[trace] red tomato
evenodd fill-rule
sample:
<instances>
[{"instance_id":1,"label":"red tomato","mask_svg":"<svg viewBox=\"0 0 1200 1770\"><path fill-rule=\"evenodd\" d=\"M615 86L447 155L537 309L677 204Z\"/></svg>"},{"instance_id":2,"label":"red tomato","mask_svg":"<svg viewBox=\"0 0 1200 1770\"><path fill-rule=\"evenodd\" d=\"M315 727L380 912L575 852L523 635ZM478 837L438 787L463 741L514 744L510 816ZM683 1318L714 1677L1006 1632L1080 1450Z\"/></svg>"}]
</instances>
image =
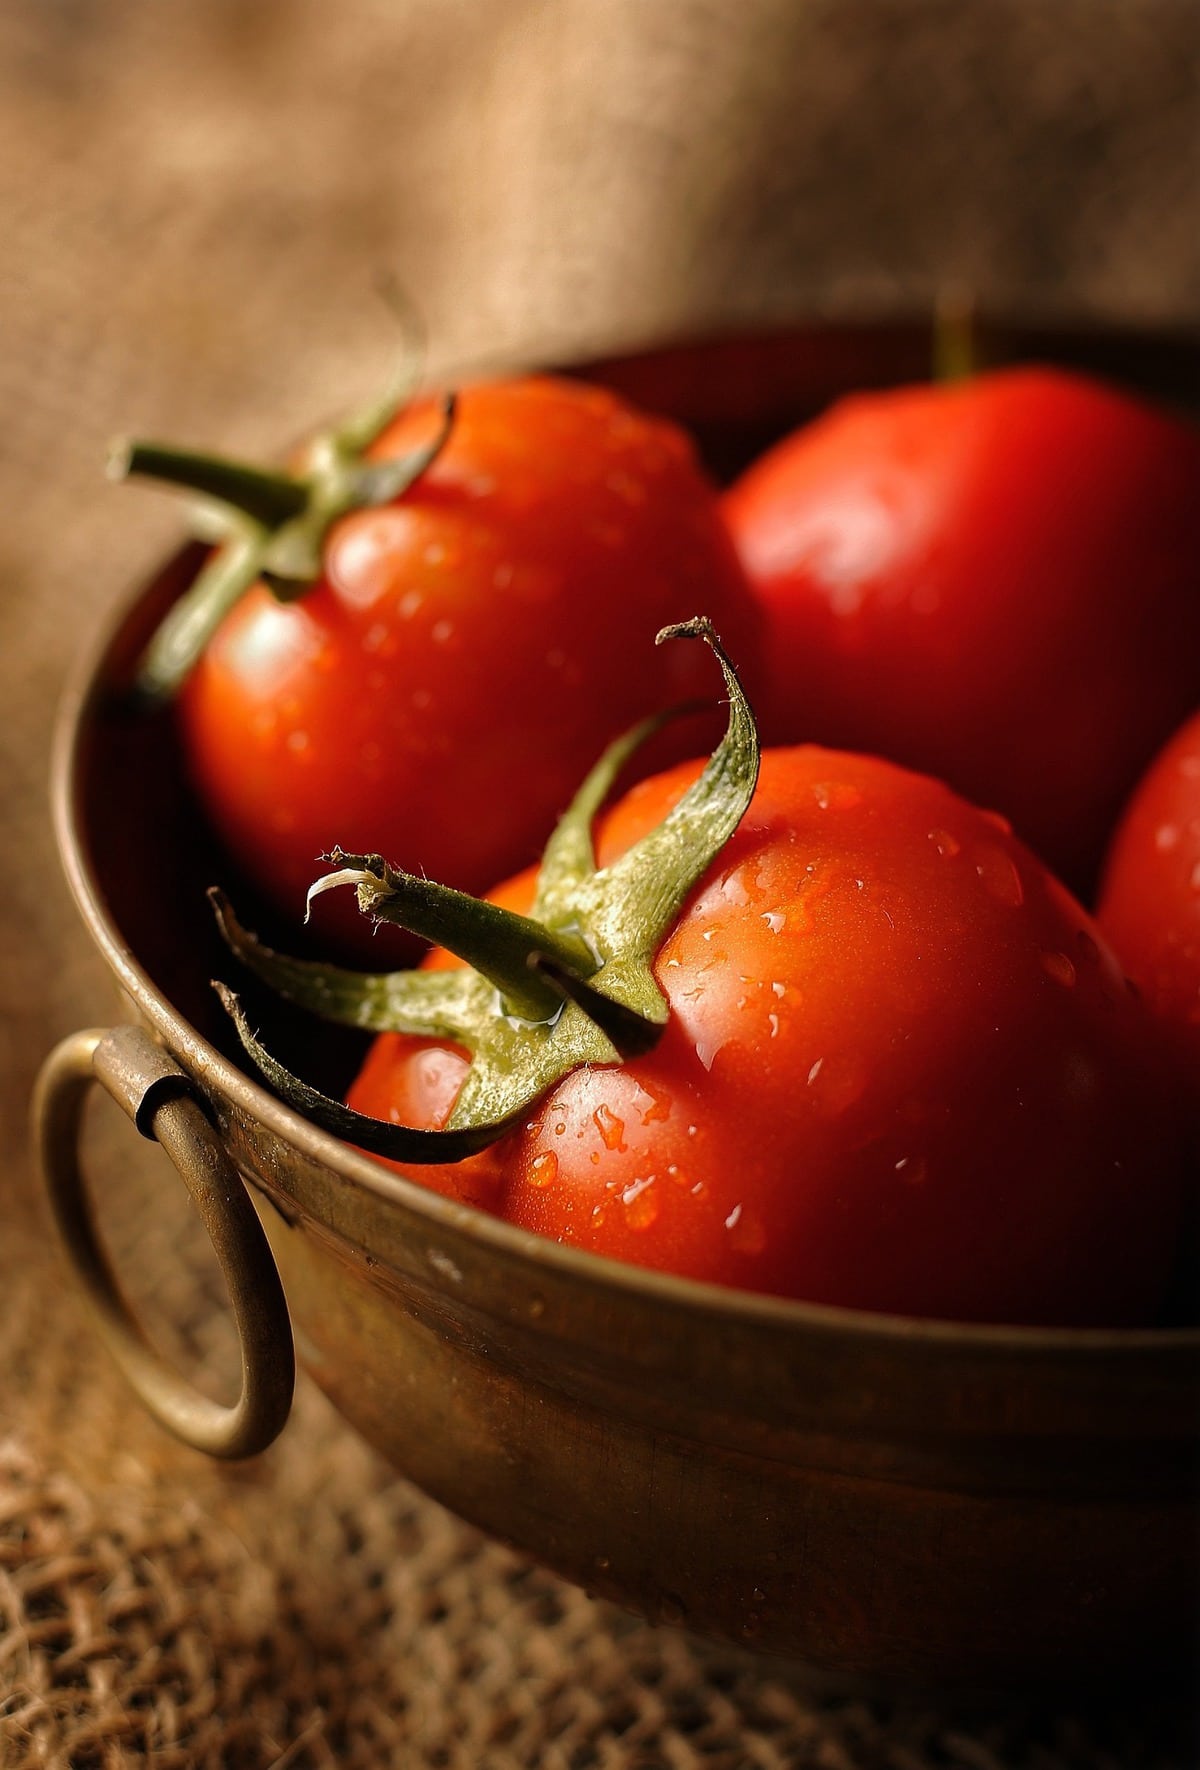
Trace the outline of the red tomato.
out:
<instances>
[{"instance_id":1,"label":"red tomato","mask_svg":"<svg viewBox=\"0 0 1200 1770\"><path fill-rule=\"evenodd\" d=\"M345 516L328 536L324 577L297 602L283 603L258 586L227 617L183 689L179 714L194 782L217 827L251 875L289 913L300 911L320 854L332 847L379 850L397 863L463 889L479 891L532 858L605 743L645 713L707 691L707 660L692 646L655 648L648 640L665 623L707 612L740 658L753 659L755 627L748 592L709 484L682 432L584 384L540 378L470 387L460 395L456 425L438 459L396 503ZM384 459L419 447L436 427L436 406L414 405L387 430L371 454Z\"/></svg>"},{"instance_id":2,"label":"red tomato","mask_svg":"<svg viewBox=\"0 0 1200 1770\"><path fill-rule=\"evenodd\" d=\"M1200 1102L1200 715L1198 711L1171 740L1142 780L1115 835L1106 865L1098 914L1105 931L1166 1032L1193 1098Z\"/></svg>"},{"instance_id":3,"label":"red tomato","mask_svg":"<svg viewBox=\"0 0 1200 1770\"><path fill-rule=\"evenodd\" d=\"M1132 398L1071 373L1031 367L983 375L967 382L855 396L777 446L748 471L725 499L726 516L767 618L769 684L758 710L766 744L814 740L882 754L945 779L977 803L998 807L1032 846L1078 889L1089 889L1108 833L1141 768L1200 697L1200 434Z\"/></svg>"},{"instance_id":4,"label":"red tomato","mask_svg":"<svg viewBox=\"0 0 1200 1770\"><path fill-rule=\"evenodd\" d=\"M462 1164L418 1171L431 1185L564 1243L692 1277L810 1300L962 1320L1114 1324L1151 1320L1167 1289L1182 1211L1178 1115L1152 1070L1144 1011L1088 916L1005 825L934 782L881 761L808 747L765 754L755 800L658 953L654 972L672 1007L666 1032L653 1052L616 1068L577 1068L553 1088L523 1129ZM466 1069L464 1055L426 1040L387 1034L376 1041L348 1099L361 1113L425 1127L444 1124ZM699 768L688 764L637 786L602 823L598 853L604 865L661 820ZM527 874L496 895L507 907L527 908L533 881Z\"/></svg>"}]
</instances>

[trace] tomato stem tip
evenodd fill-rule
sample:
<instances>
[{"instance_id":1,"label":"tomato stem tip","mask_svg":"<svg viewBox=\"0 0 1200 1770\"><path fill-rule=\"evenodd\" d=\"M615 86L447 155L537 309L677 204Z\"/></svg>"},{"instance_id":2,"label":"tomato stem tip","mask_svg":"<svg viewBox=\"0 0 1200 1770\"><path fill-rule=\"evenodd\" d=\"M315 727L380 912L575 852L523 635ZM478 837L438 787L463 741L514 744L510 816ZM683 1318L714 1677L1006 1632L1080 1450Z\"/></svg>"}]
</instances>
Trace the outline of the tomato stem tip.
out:
<instances>
[{"instance_id":1,"label":"tomato stem tip","mask_svg":"<svg viewBox=\"0 0 1200 1770\"><path fill-rule=\"evenodd\" d=\"M693 889L735 830L753 797L760 759L756 724L734 668L705 616L664 629L658 638L700 638L709 645L721 666L728 692L728 728L704 768L658 825L606 867L597 866L591 825L626 761L664 718L657 714L614 741L586 777L547 845L527 917L403 871L377 854L357 854L335 847L322 857L334 870L310 887L308 904L325 891L353 884L361 910L376 921L392 921L455 954L467 967L368 976L273 954L238 926L222 897L213 899L223 936L249 969L289 999L341 1024L449 1039L470 1053L471 1061L445 1131L421 1133L361 1117L317 1094L268 1055L223 994L244 1048L285 1099L346 1140L399 1161L458 1160L466 1136L476 1149L497 1138L571 1069L624 1062L648 1054L668 1023L669 1005L653 970L659 950Z\"/></svg>"}]
</instances>

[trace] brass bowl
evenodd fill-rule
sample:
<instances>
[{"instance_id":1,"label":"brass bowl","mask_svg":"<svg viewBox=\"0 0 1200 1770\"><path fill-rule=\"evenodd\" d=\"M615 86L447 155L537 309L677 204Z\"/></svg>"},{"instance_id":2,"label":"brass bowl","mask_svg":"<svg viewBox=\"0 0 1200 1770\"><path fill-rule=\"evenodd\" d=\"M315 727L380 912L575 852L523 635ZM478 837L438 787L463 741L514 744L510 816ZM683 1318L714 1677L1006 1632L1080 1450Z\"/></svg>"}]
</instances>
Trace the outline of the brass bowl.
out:
<instances>
[{"instance_id":1,"label":"brass bowl","mask_svg":"<svg viewBox=\"0 0 1200 1770\"><path fill-rule=\"evenodd\" d=\"M226 970L202 899L219 862L188 799L166 725L124 712L118 692L149 630L196 566L187 549L143 590L76 676L63 705L54 772L54 813L66 872L84 920L129 1001L135 1026L75 1035L46 1060L36 1105L50 1201L104 1334L157 1415L189 1441L228 1456L260 1449L284 1423L293 1385L290 1317L301 1361L352 1424L421 1487L464 1517L585 1586L648 1615L846 1672L988 1682L1183 1666L1195 1649L1200 1602L1196 1504L1200 1446L1200 1330L1072 1331L956 1326L781 1301L660 1276L560 1247L438 1197L311 1127L244 1073L207 979ZM197 1396L155 1355L132 1322L90 1223L76 1152L80 1101L97 1079L166 1147L205 1214L226 1271L243 1344L244 1393L230 1410ZM922 328L828 330L651 353L587 371L694 425L712 459L726 468L841 389L920 376L927 347ZM1195 382L1196 348L1184 343L1078 336L1043 342L1041 354L1130 369L1141 383L1176 389ZM328 1087L345 1081L347 1053L337 1036L299 1058Z\"/></svg>"}]
</instances>

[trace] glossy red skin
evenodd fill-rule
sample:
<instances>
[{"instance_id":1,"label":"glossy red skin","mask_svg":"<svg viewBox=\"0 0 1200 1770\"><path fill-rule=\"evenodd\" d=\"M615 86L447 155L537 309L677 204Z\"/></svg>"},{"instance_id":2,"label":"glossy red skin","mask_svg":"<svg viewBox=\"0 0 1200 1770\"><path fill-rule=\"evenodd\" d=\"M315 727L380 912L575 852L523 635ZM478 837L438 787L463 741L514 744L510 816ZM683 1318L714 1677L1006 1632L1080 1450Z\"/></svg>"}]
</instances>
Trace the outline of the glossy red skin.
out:
<instances>
[{"instance_id":1,"label":"glossy red skin","mask_svg":"<svg viewBox=\"0 0 1200 1770\"><path fill-rule=\"evenodd\" d=\"M1145 1013L1089 917L1007 828L934 782L882 762L809 747L766 754L754 804L660 950L654 970L672 1006L667 1032L653 1053L620 1067L573 1071L502 1144L461 1165L412 1171L434 1187L565 1243L695 1278L827 1303L961 1320L1077 1324L1151 1321L1168 1286L1182 1211L1178 1115L1151 1064ZM464 1057L430 1042L388 1035L376 1041L348 1099L362 1112L419 1125L443 1124L462 1078ZM601 860L611 859L662 817L696 767L664 774L632 791L603 824ZM529 903L528 875L499 894L511 906Z\"/></svg>"},{"instance_id":2,"label":"glossy red skin","mask_svg":"<svg viewBox=\"0 0 1200 1770\"><path fill-rule=\"evenodd\" d=\"M393 863L475 892L535 858L560 811L609 739L652 710L711 692L711 665L701 646L653 644L660 626L706 612L749 668L757 632L749 594L710 487L683 432L583 383L532 378L465 388L451 437L434 465L393 505L352 514L334 527L326 546L326 576L296 603L282 605L264 588L253 589L224 622L185 687L178 711L193 780L218 830L261 887L287 912L299 916L323 850L380 851ZM436 408L423 401L392 425L373 453L385 458L421 446L437 428ZM350 908L341 922L377 961L387 944L364 936ZM327 898L316 908L318 922L338 913Z\"/></svg>"},{"instance_id":3,"label":"glossy red skin","mask_svg":"<svg viewBox=\"0 0 1200 1770\"><path fill-rule=\"evenodd\" d=\"M1200 433L1115 390L1065 371L1031 368L981 374L970 381L853 396L761 458L727 494L724 511L766 615L768 681L758 711L766 743L817 741L878 753L945 779L976 803L996 807L1075 890L1090 893L1103 848L1125 798L1149 759L1200 697Z\"/></svg>"},{"instance_id":4,"label":"glossy red skin","mask_svg":"<svg viewBox=\"0 0 1200 1770\"><path fill-rule=\"evenodd\" d=\"M1195 1107L1200 1113L1200 714L1196 712L1165 747L1141 781L1116 832L1106 864L1098 915L1107 935L1161 1025Z\"/></svg>"}]
</instances>

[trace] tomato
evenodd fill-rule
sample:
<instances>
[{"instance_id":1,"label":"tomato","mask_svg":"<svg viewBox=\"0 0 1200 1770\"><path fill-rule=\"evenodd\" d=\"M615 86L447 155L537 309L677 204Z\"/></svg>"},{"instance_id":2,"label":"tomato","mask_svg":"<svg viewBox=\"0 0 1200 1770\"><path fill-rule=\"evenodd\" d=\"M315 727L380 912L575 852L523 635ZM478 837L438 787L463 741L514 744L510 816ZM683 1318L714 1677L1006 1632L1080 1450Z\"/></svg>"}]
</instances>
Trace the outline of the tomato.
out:
<instances>
[{"instance_id":1,"label":"tomato","mask_svg":"<svg viewBox=\"0 0 1200 1770\"><path fill-rule=\"evenodd\" d=\"M689 1277L820 1302L962 1320L1076 1324L1150 1321L1167 1291L1182 1210L1179 1111L1155 1071L1142 1007L1091 919L998 817L975 809L938 782L873 759L808 747L765 753L753 801L657 951L652 970L671 1010L661 1041L646 1055L565 1073L517 1129L467 1161L419 1169L428 1184L565 1244ZM347 1100L360 1113L419 1127L444 1125L466 1070L467 1056L447 1043L390 1032L376 1039ZM636 786L599 825L598 859L605 866L661 821L700 767L684 765ZM508 908L527 909L534 878L524 874L493 895ZM435 952L431 968L457 963Z\"/></svg>"},{"instance_id":2,"label":"tomato","mask_svg":"<svg viewBox=\"0 0 1200 1770\"><path fill-rule=\"evenodd\" d=\"M1200 715L1198 711L1187 721L1152 764L1137 789L1115 834L1106 864L1098 913L1101 924L1164 1030L1194 1102L1200 1107Z\"/></svg>"},{"instance_id":3,"label":"tomato","mask_svg":"<svg viewBox=\"0 0 1200 1770\"><path fill-rule=\"evenodd\" d=\"M656 651L644 641L658 627L705 609L747 660L755 651L749 595L711 488L682 432L595 388L551 377L469 386L459 397L456 423L435 462L394 502L345 514L325 538L322 577L297 600L284 602L257 585L227 615L183 688L178 712L192 779L216 827L262 889L288 912L302 909L318 856L334 846L381 849L398 862L465 890L479 890L532 859L577 783L609 738L647 711L694 696L705 680L705 661L687 647ZM418 402L389 426L370 452L376 460L402 456L427 440L437 414L432 402ZM378 961L388 936L366 946ZM343 927L360 930L350 911Z\"/></svg>"},{"instance_id":4,"label":"tomato","mask_svg":"<svg viewBox=\"0 0 1200 1770\"><path fill-rule=\"evenodd\" d=\"M945 779L977 803L1000 809L1029 843L1079 891L1090 890L1107 835L1140 770L1200 696L1200 434L1132 397L1059 369L1026 368L983 374L964 382L857 395L785 440L750 468L725 498L724 511L766 616L768 680L758 710L766 744L816 740L877 753Z\"/></svg>"}]
</instances>

